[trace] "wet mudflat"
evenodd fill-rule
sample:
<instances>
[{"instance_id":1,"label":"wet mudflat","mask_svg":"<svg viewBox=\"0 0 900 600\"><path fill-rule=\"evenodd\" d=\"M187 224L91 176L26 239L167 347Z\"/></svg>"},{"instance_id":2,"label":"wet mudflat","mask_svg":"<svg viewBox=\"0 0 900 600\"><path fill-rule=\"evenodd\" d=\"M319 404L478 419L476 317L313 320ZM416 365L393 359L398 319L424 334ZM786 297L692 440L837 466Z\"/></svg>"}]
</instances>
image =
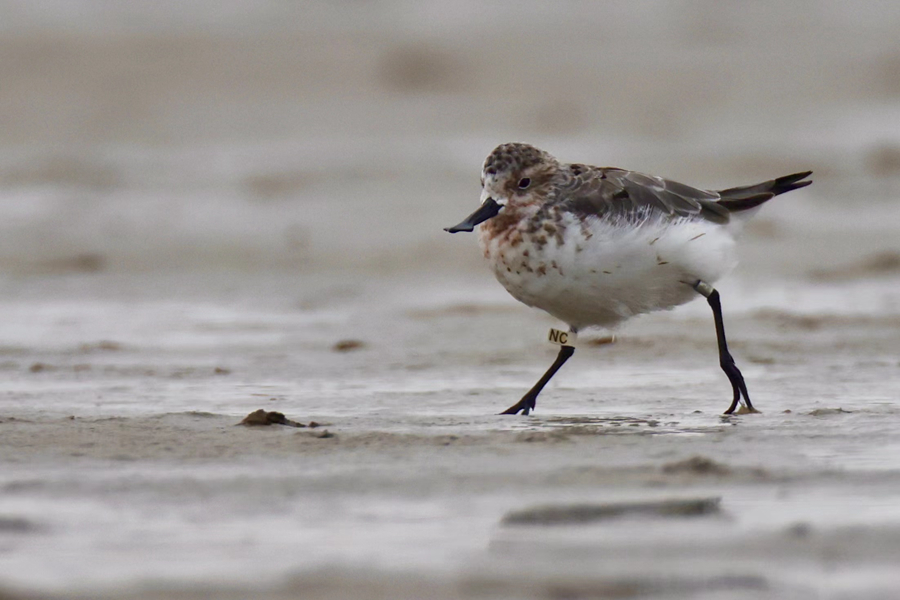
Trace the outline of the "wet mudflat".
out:
<instances>
[{"instance_id":1,"label":"wet mudflat","mask_svg":"<svg viewBox=\"0 0 900 600\"><path fill-rule=\"evenodd\" d=\"M703 302L640 320L617 334L616 343L584 344L528 418L494 415L539 377L556 348L542 341L551 320L510 302L490 280L442 283L424 276L358 281L352 294L341 279L308 277L273 298L268 276L206 278L201 290L191 278L140 279L164 295L107 275L15 283L18 296L3 305L18 320L4 326L2 418L0 424L2 566L6 589L54 597L192 597L214 588L218 597L414 597L426 592L431 597L651 597L662 592L687 597L849 597L860 591L886 597L900 586L892 558L900 551L900 445L897 441L898 315L854 310L811 313L784 306L765 293L742 293L741 282L721 288L732 297L729 332L761 415L722 416L730 389L718 368L712 327ZM815 288L836 306L865 287L872 302L891 306L897 294L879 278ZM258 408L306 426L239 426L243 418ZM310 309L306 297L341 296ZM359 342L341 350L335 342L353 338ZM51 284L52 300L39 299Z\"/></svg>"}]
</instances>

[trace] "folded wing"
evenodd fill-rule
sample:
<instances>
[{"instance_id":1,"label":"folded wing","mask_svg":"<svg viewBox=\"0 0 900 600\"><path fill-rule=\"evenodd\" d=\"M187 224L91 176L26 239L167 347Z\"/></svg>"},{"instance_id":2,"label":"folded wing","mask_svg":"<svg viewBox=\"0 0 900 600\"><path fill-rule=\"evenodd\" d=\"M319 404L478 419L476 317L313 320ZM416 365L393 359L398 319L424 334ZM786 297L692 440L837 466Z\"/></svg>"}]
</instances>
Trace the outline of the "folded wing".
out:
<instances>
[{"instance_id":1,"label":"folded wing","mask_svg":"<svg viewBox=\"0 0 900 600\"><path fill-rule=\"evenodd\" d=\"M811 172L798 173L750 186L732 188L720 191L706 191L663 178L615 168L601 168L582 165L569 165L561 170L557 196L552 201L575 213L615 219L622 218L643 218L654 215L664 218L698 218L718 223L728 223L731 213L755 207L777 195L809 185L812 181L803 181Z\"/></svg>"}]
</instances>

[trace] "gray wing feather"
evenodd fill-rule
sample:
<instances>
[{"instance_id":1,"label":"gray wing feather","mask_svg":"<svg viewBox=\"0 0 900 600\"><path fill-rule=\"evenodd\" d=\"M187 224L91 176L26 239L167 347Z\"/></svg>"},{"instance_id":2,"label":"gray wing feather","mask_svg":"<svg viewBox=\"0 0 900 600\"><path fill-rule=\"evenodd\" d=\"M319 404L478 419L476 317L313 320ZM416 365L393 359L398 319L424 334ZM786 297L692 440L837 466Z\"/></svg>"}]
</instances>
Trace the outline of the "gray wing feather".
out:
<instances>
[{"instance_id":1,"label":"gray wing feather","mask_svg":"<svg viewBox=\"0 0 900 600\"><path fill-rule=\"evenodd\" d=\"M580 214L609 218L641 217L655 214L663 218L698 218L725 224L729 219L729 210L717 203L721 196L716 192L702 190L662 178L615 168L600 168L581 165L572 165L561 170L556 201L567 209Z\"/></svg>"}]
</instances>

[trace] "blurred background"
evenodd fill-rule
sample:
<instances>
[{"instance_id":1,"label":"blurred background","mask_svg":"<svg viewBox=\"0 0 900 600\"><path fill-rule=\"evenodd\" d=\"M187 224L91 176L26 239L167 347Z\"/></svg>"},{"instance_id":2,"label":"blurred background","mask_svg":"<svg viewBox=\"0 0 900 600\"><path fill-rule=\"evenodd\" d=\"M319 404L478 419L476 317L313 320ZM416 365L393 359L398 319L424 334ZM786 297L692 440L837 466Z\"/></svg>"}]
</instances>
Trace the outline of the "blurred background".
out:
<instances>
[{"instance_id":1,"label":"blurred background","mask_svg":"<svg viewBox=\"0 0 900 600\"><path fill-rule=\"evenodd\" d=\"M480 162L495 145L508 141L530 141L565 160L636 169L711 188L745 184L810 168L817 184L766 209L749 235L766 243L744 250L751 266L791 277L843 265L896 269L898 243L889 240L900 228L900 4L828 0L742 3L707 0L616 2L554 2L249 0L122 2L115 0L1 0L0 5L0 273L11 275L189 270L404 272L482 268L474 238L446 235L441 229L467 215L478 200Z\"/></svg>"}]
</instances>

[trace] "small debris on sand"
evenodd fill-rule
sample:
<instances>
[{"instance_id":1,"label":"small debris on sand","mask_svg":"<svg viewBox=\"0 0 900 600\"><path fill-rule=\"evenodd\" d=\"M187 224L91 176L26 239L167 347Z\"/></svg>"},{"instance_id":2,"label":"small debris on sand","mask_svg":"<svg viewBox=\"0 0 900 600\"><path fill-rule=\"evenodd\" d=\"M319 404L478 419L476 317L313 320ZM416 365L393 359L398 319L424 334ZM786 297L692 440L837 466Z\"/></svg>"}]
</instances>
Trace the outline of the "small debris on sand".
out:
<instances>
[{"instance_id":1,"label":"small debris on sand","mask_svg":"<svg viewBox=\"0 0 900 600\"><path fill-rule=\"evenodd\" d=\"M327 430L323 430L323 431L317 434L316 437L321 439L332 438L336 435L332 433Z\"/></svg>"},{"instance_id":2,"label":"small debris on sand","mask_svg":"<svg viewBox=\"0 0 900 600\"><path fill-rule=\"evenodd\" d=\"M552 505L524 509L507 513L503 518L501 523L507 525L556 525L579 524L608 519L633 516L648 517L688 517L712 515L720 512L720 497L694 499L678 499L642 502L621 502L600 504Z\"/></svg>"},{"instance_id":3,"label":"small debris on sand","mask_svg":"<svg viewBox=\"0 0 900 600\"><path fill-rule=\"evenodd\" d=\"M363 341L354 339L344 339L346 340L341 340L334 344L332 350L336 352L348 352L358 350L363 348L367 345Z\"/></svg>"},{"instance_id":4,"label":"small debris on sand","mask_svg":"<svg viewBox=\"0 0 900 600\"><path fill-rule=\"evenodd\" d=\"M684 460L665 464L662 468L663 473L684 473L700 475L707 475L723 476L731 474L731 469L725 465L714 461L706 457L697 455Z\"/></svg>"},{"instance_id":5,"label":"small debris on sand","mask_svg":"<svg viewBox=\"0 0 900 600\"><path fill-rule=\"evenodd\" d=\"M837 408L827 408L815 409L807 414L810 416L825 416L839 414L849 414L853 411L848 411L839 407Z\"/></svg>"},{"instance_id":6,"label":"small debris on sand","mask_svg":"<svg viewBox=\"0 0 900 600\"><path fill-rule=\"evenodd\" d=\"M284 414L276 411L266 411L262 408L247 415L239 424L247 426L268 426L273 424L277 424L300 428L307 427L306 425L286 418Z\"/></svg>"}]
</instances>

